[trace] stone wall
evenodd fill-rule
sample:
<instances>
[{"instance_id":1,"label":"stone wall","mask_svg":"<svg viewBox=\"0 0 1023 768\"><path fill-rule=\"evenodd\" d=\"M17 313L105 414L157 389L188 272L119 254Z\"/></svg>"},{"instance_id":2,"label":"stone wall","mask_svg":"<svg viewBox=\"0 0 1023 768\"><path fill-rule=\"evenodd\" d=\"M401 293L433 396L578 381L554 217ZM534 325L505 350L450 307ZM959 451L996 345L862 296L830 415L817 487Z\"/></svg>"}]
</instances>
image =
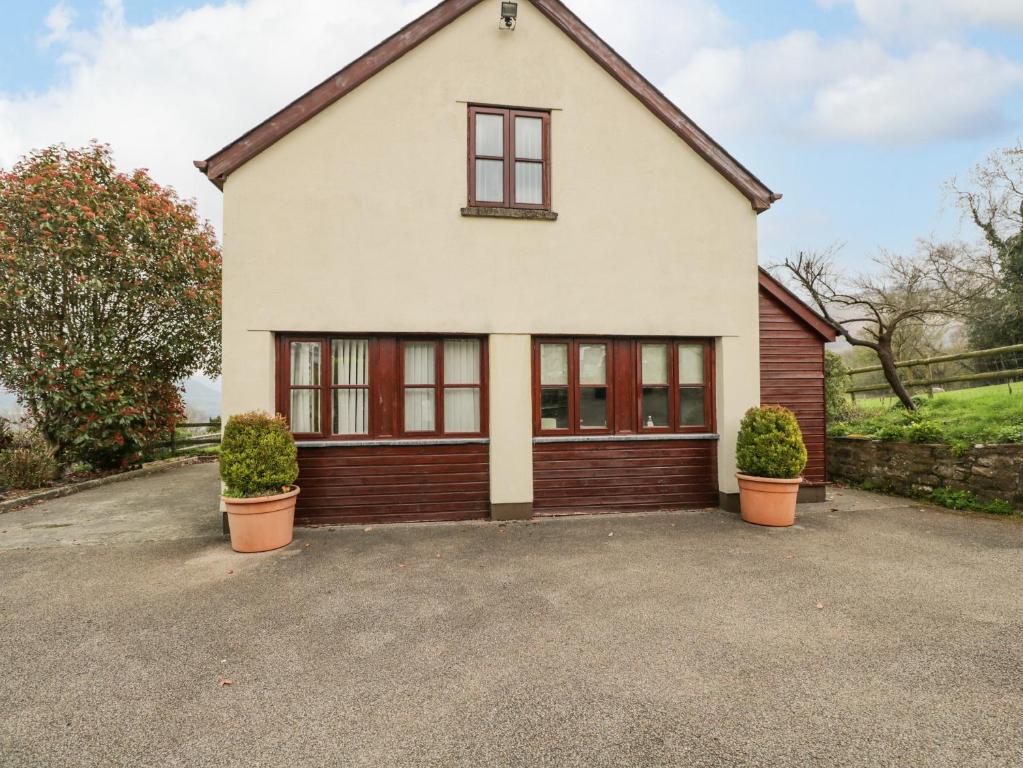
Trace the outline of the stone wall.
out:
<instances>
[{"instance_id":1,"label":"stone wall","mask_svg":"<svg viewBox=\"0 0 1023 768\"><path fill-rule=\"evenodd\" d=\"M979 500L987 502L1000 499L1023 509L1023 444L976 446L957 456L949 446L883 442L859 438L828 438L829 473L833 480L860 483L868 482L879 488L905 495L929 494L933 489L941 487L971 491Z\"/></svg>"}]
</instances>

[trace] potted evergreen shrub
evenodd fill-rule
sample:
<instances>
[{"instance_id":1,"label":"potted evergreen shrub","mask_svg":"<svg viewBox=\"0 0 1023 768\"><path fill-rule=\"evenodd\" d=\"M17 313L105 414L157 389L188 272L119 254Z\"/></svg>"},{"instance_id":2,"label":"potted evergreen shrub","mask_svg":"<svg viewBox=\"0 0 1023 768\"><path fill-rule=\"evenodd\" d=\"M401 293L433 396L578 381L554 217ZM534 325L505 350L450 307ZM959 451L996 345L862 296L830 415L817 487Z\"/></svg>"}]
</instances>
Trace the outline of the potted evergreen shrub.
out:
<instances>
[{"instance_id":1,"label":"potted evergreen shrub","mask_svg":"<svg viewBox=\"0 0 1023 768\"><path fill-rule=\"evenodd\" d=\"M781 527L794 525L798 491L802 481L801 474L807 463L807 453L798 422L792 411L780 406L763 406L749 409L741 424L737 442L737 459L741 517L747 522L759 525Z\"/></svg>"},{"instance_id":2,"label":"potted evergreen shrub","mask_svg":"<svg viewBox=\"0 0 1023 768\"><path fill-rule=\"evenodd\" d=\"M300 489L294 483L298 476L297 449L284 417L259 412L230 417L225 427L220 456L220 473L225 487L222 497L228 516L232 548L239 552L265 552L285 546L292 541L295 506Z\"/></svg>"}]
</instances>

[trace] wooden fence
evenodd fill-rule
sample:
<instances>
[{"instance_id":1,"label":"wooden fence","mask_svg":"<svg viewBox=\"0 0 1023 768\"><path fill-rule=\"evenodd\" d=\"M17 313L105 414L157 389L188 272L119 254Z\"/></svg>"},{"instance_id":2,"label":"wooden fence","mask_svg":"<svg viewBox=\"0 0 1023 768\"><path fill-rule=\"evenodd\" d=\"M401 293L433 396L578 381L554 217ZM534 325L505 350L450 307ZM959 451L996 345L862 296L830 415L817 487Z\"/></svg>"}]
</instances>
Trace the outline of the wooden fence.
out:
<instances>
[{"instance_id":1,"label":"wooden fence","mask_svg":"<svg viewBox=\"0 0 1023 768\"><path fill-rule=\"evenodd\" d=\"M928 370L925 378L907 378L903 382L907 388L926 388L932 392L935 386L947 384L981 384L1000 381L1010 382L1014 380L1023 378L1023 369L1018 362L1023 355L1023 344L985 350L971 351L948 355L902 361L895 364L898 369L913 369L923 367ZM951 375L934 373L933 367L950 363L956 363L963 367L965 363L999 357L1013 359L1012 367L1002 367L995 370L976 372L964 372ZM857 393L886 391L890 389L888 382L878 382L873 384L852 386L846 390L855 399ZM850 377L861 374L876 373L883 370L880 364L848 370Z\"/></svg>"},{"instance_id":2,"label":"wooden fence","mask_svg":"<svg viewBox=\"0 0 1023 768\"><path fill-rule=\"evenodd\" d=\"M194 447L218 445L222 442L222 423L219 420L201 423L179 423L166 441L152 444L148 446L149 451L167 449L173 454L185 449ZM179 436L176 432L180 429L196 430L194 429L205 429L209 430L214 428L217 432L208 432L194 435L190 437Z\"/></svg>"}]
</instances>

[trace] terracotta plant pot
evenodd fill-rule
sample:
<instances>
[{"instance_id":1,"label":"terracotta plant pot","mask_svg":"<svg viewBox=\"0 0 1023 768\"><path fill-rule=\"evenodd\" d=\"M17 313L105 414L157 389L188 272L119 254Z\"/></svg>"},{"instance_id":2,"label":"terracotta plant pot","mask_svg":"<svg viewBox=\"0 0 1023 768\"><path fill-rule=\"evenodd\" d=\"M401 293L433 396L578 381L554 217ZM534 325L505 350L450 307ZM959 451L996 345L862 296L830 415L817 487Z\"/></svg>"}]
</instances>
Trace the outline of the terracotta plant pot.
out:
<instances>
[{"instance_id":1,"label":"terracotta plant pot","mask_svg":"<svg viewBox=\"0 0 1023 768\"><path fill-rule=\"evenodd\" d=\"M795 522L797 498L802 478L790 479L764 478L737 474L740 493L740 505L741 517L744 521L758 525L776 527L792 526Z\"/></svg>"},{"instance_id":2,"label":"terracotta plant pot","mask_svg":"<svg viewBox=\"0 0 1023 768\"><path fill-rule=\"evenodd\" d=\"M283 547L291 543L293 536L294 515L297 498L300 491L299 486L293 486L291 491L273 496L249 498L235 498L221 497L226 507L228 515L232 548L238 552L246 553L265 552Z\"/></svg>"}]
</instances>

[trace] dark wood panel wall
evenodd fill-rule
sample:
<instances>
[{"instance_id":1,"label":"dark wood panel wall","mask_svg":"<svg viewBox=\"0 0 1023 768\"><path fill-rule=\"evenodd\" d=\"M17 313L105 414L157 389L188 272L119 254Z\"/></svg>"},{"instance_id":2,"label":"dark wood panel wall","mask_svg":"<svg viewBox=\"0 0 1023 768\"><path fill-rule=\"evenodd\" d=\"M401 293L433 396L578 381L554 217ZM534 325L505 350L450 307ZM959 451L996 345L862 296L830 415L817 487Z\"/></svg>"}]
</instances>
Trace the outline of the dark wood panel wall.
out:
<instances>
[{"instance_id":1,"label":"dark wood panel wall","mask_svg":"<svg viewBox=\"0 0 1023 768\"><path fill-rule=\"evenodd\" d=\"M534 510L539 514L573 514L660 509L713 507L718 503L716 458L717 440L652 440L648 441L538 443L534 447Z\"/></svg>"},{"instance_id":2,"label":"dark wood panel wall","mask_svg":"<svg viewBox=\"0 0 1023 768\"><path fill-rule=\"evenodd\" d=\"M761 400L763 404L777 404L791 409L798 418L810 458L804 476L808 484L821 484L827 481L826 450L826 422L824 392L824 340L777 300L761 289L759 303L760 322L761 388Z\"/></svg>"},{"instance_id":3,"label":"dark wood panel wall","mask_svg":"<svg viewBox=\"0 0 1023 768\"><path fill-rule=\"evenodd\" d=\"M485 444L448 444L442 445L372 446L345 446L321 448L299 448L300 475L297 482L302 489L296 511L296 521L303 524L364 523L481 519L489 515L489 447Z\"/></svg>"}]
</instances>

